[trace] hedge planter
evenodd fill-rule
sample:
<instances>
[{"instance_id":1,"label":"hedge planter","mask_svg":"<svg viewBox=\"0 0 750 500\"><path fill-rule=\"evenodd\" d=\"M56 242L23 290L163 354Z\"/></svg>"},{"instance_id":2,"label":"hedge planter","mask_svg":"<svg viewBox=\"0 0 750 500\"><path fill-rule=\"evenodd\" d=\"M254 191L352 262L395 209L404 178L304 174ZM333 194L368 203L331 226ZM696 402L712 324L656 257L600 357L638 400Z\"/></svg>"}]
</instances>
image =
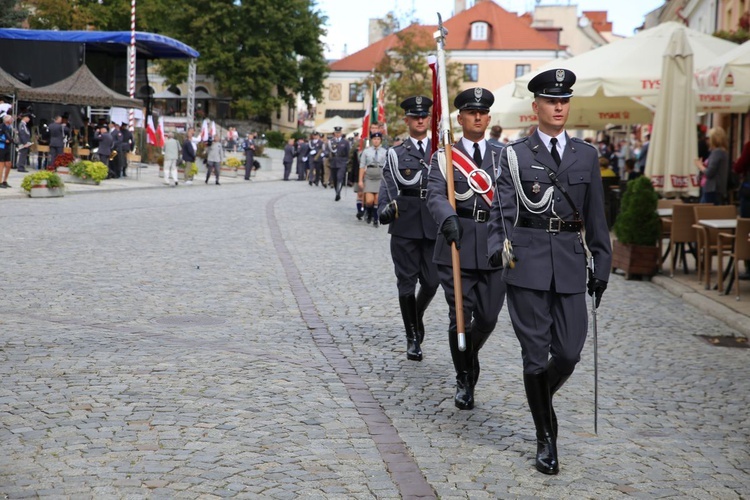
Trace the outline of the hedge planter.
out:
<instances>
[{"instance_id":1,"label":"hedge planter","mask_svg":"<svg viewBox=\"0 0 750 500\"><path fill-rule=\"evenodd\" d=\"M622 270L625 274L625 278L629 279L634 275L652 277L657 274L659 268L660 258L659 248L656 246L647 246L623 244L616 239L613 243L613 257L612 266L613 270L618 269Z\"/></svg>"},{"instance_id":2,"label":"hedge planter","mask_svg":"<svg viewBox=\"0 0 750 500\"><path fill-rule=\"evenodd\" d=\"M225 177L234 178L238 177L238 169L235 168L223 167L220 170L220 177Z\"/></svg>"},{"instance_id":3,"label":"hedge planter","mask_svg":"<svg viewBox=\"0 0 750 500\"><path fill-rule=\"evenodd\" d=\"M65 193L65 188L63 187L49 188L45 186L33 186L29 192L29 196L32 198L46 198L63 197Z\"/></svg>"}]
</instances>

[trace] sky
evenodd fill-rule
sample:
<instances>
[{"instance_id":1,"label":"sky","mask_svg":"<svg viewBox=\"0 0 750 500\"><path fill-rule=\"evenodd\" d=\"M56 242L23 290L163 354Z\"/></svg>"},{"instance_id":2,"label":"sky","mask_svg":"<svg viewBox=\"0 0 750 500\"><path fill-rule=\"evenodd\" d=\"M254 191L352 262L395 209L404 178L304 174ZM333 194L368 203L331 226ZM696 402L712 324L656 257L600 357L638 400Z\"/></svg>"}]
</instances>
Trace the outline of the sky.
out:
<instances>
[{"instance_id":1,"label":"sky","mask_svg":"<svg viewBox=\"0 0 750 500\"><path fill-rule=\"evenodd\" d=\"M340 59L344 52L351 54L366 47L368 43L369 18L383 18L389 11L393 11L397 17L406 21L416 18L424 24L437 24L437 15L439 11L444 20L452 16L456 0L316 0L318 9L328 17L326 43L327 47L326 56L330 59ZM531 11L536 4L545 5L578 5L580 15L583 10L608 10L608 20L613 23L613 32L618 35L632 36L635 28L642 25L645 14L665 4L663 0L495 0L500 6L509 11L520 13ZM472 0L467 0L467 7L474 5Z\"/></svg>"}]
</instances>

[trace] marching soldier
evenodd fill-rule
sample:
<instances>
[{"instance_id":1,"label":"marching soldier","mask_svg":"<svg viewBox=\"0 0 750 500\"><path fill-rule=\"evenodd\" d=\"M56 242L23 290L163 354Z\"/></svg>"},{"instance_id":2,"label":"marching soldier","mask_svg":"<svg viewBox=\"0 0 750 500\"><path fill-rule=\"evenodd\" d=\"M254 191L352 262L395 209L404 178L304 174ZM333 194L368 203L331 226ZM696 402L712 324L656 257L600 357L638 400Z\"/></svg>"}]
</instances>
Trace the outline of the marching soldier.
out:
<instances>
[{"instance_id":1,"label":"marching soldier","mask_svg":"<svg viewBox=\"0 0 750 500\"><path fill-rule=\"evenodd\" d=\"M120 131L121 139L118 150L119 168L122 177L127 177L128 158L128 154L133 151L134 145L134 139L133 134L129 129L129 124L125 122L121 123Z\"/></svg>"},{"instance_id":2,"label":"marching soldier","mask_svg":"<svg viewBox=\"0 0 750 500\"><path fill-rule=\"evenodd\" d=\"M312 131L312 138L309 143L310 149L309 153L311 165L308 180L309 185L313 185L317 186L323 182L323 165L324 145L320 137L320 133L317 131Z\"/></svg>"},{"instance_id":3,"label":"marching soldier","mask_svg":"<svg viewBox=\"0 0 750 500\"><path fill-rule=\"evenodd\" d=\"M478 353L493 331L505 297L505 287L501 277L501 265L490 265L487 243L489 212L494 193L495 172L503 147L489 144L484 138L490 119L489 110L494 101L494 95L485 88L472 88L462 92L454 99L454 106L459 110L458 121L463 131L463 138L453 146L453 166L440 165L439 155L433 155L428 184L428 208L440 230L437 236L434 258L449 307L449 343L456 374L457 387L454 402L459 409L472 409L474 405L474 389L480 373ZM472 322L466 328L466 350L461 352L458 348L455 297L455 292L463 294L464 317ZM462 290L454 290L452 268L451 245L454 241L460 250ZM454 168L454 186L447 186L443 168ZM452 208L448 201L447 189L455 190L456 210Z\"/></svg>"},{"instance_id":4,"label":"marching soldier","mask_svg":"<svg viewBox=\"0 0 750 500\"><path fill-rule=\"evenodd\" d=\"M342 137L342 127L334 127L334 137L328 142L329 160L331 173L330 175L335 191L335 201L339 201L341 197L340 193L342 188L345 184L345 178L350 150L350 145L349 141Z\"/></svg>"},{"instance_id":5,"label":"marching soldier","mask_svg":"<svg viewBox=\"0 0 750 500\"><path fill-rule=\"evenodd\" d=\"M420 348L425 336L423 320L424 312L436 293L439 282L436 266L432 261L437 233L437 228L427 208L426 202L428 167L427 162L431 146L427 132L432 101L425 96L409 97L400 104L405 113L405 120L410 136L402 144L389 150L380 187L378 207L379 219L382 224L388 224L391 237L391 253L397 279L400 309L406 332L407 344L407 359L421 361L423 356ZM421 283L419 293L415 295L417 282Z\"/></svg>"},{"instance_id":6,"label":"marching soldier","mask_svg":"<svg viewBox=\"0 0 750 500\"><path fill-rule=\"evenodd\" d=\"M611 264L610 238L604 213L603 190L596 149L580 139L568 136L564 129L568 117L575 75L569 70L556 69L540 73L529 82L528 88L534 95L532 109L538 117L538 128L532 135L510 144L501 155L497 197L493 201L489 248L493 263L501 262L504 239L510 239L517 261L514 266L506 266L504 274L509 301L509 312L516 335L521 345L525 391L536 429L537 447L535 467L544 474L557 474L559 470L556 445L557 421L551 399L573 372L585 342L588 320L585 293L596 296L596 308L607 285ZM589 269L587 286L586 251L593 255L593 270Z\"/></svg>"}]
</instances>

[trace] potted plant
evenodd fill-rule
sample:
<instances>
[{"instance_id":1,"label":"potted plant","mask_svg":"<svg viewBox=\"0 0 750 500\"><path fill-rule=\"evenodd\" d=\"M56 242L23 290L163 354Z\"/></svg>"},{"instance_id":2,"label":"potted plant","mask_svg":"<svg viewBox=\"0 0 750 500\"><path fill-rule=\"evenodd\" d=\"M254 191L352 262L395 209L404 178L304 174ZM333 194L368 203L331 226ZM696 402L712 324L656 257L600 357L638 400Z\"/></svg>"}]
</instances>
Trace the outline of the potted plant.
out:
<instances>
[{"instance_id":1,"label":"potted plant","mask_svg":"<svg viewBox=\"0 0 750 500\"><path fill-rule=\"evenodd\" d=\"M223 175L228 175L231 177L237 177L237 170L242 167L244 167L244 162L238 158L233 156L227 158L223 163L221 170Z\"/></svg>"},{"instance_id":2,"label":"potted plant","mask_svg":"<svg viewBox=\"0 0 750 500\"><path fill-rule=\"evenodd\" d=\"M650 179L645 176L641 176L628 182L621 203L620 211L613 227L616 238L613 245L613 257L612 268L623 270L627 280L632 275L652 277L658 272L660 256L657 244L661 234L661 223L656 209L658 198Z\"/></svg>"},{"instance_id":3,"label":"potted plant","mask_svg":"<svg viewBox=\"0 0 750 500\"><path fill-rule=\"evenodd\" d=\"M108 167L101 162L97 162L85 160L80 160L73 163L68 166L71 178L70 181L76 183L91 184L98 185L100 182L108 177Z\"/></svg>"},{"instance_id":4,"label":"potted plant","mask_svg":"<svg viewBox=\"0 0 750 500\"><path fill-rule=\"evenodd\" d=\"M68 166L74 162L75 162L75 157L70 153L62 153L57 156L51 166L47 166L48 170L54 171L58 173L66 174L69 173Z\"/></svg>"},{"instance_id":5,"label":"potted plant","mask_svg":"<svg viewBox=\"0 0 750 500\"><path fill-rule=\"evenodd\" d=\"M22 181L21 186L31 197L60 197L64 196L64 184L61 178L56 172L48 170L42 170L26 175Z\"/></svg>"}]
</instances>

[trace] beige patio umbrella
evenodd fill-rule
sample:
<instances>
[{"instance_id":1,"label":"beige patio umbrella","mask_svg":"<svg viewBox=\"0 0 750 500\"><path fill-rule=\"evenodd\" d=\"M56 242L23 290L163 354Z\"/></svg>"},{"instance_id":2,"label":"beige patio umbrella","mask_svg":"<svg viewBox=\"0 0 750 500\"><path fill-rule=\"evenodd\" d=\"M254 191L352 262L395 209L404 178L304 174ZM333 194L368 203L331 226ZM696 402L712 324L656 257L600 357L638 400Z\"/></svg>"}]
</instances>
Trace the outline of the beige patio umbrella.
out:
<instances>
[{"instance_id":1,"label":"beige patio umbrella","mask_svg":"<svg viewBox=\"0 0 750 500\"><path fill-rule=\"evenodd\" d=\"M651 179L657 191L667 196L676 195L684 195L697 196L699 191L696 169L693 162L697 155L697 145L695 93L693 89L693 54L684 29L673 31L663 57L663 61L659 94L647 158L645 175Z\"/></svg>"},{"instance_id":2,"label":"beige patio umbrella","mask_svg":"<svg viewBox=\"0 0 750 500\"><path fill-rule=\"evenodd\" d=\"M567 129L600 129L608 125L650 123L652 119L652 111L645 105L633 99L625 97L607 97L600 91L593 96L583 97L574 97L571 101L571 106ZM532 96L530 92L526 98L513 97L515 83L511 82L494 91L495 101L490 110L491 121L490 125L500 125L506 129L515 129L524 128L537 123L537 118L532 109ZM458 112L454 111L452 115L454 122Z\"/></svg>"},{"instance_id":3,"label":"beige patio umbrella","mask_svg":"<svg viewBox=\"0 0 750 500\"><path fill-rule=\"evenodd\" d=\"M361 126L361 119L353 121L345 119L338 115L337 115L317 125L316 129L322 133L330 133L334 131L334 127L342 127L343 132L346 133L356 129Z\"/></svg>"},{"instance_id":4,"label":"beige patio umbrella","mask_svg":"<svg viewBox=\"0 0 750 500\"><path fill-rule=\"evenodd\" d=\"M747 41L713 60L707 65L696 68L696 79L701 90L713 90L746 93L750 93L750 41Z\"/></svg>"}]
</instances>

